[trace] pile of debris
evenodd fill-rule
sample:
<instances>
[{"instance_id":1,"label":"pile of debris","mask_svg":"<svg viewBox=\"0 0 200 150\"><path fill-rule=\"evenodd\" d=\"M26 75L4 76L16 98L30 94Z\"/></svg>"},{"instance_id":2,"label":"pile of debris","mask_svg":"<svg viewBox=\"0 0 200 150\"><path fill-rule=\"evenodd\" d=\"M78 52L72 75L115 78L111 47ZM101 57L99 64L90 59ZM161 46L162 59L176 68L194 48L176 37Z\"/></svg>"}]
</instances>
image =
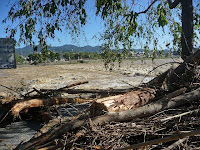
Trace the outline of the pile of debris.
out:
<instances>
[{"instance_id":1,"label":"pile of debris","mask_svg":"<svg viewBox=\"0 0 200 150\"><path fill-rule=\"evenodd\" d=\"M176 68L171 68L148 83L136 88L130 89L95 90L71 89L69 88L79 85L89 83L86 81L73 84L56 90L44 89L34 89L20 98L11 97L7 98L2 98L0 106L4 115L1 116L1 123L8 121L8 118L24 118L41 119L45 124L31 140L21 142L15 149L18 150L29 150L36 149L40 150L67 149L135 149L139 148L143 149L165 149L165 150L178 148L183 149L200 149L199 135L200 133L199 125L200 121L199 115L200 93L200 79L198 66L200 62L200 50L189 57ZM68 105L76 110L72 104L77 102L84 103L85 108L74 116L68 117L64 116L56 106L59 105L63 106ZM92 93L87 98L83 99L78 98L78 93ZM63 93L68 93L68 96L62 97ZM70 93L74 96L70 98Z\"/></svg>"}]
</instances>

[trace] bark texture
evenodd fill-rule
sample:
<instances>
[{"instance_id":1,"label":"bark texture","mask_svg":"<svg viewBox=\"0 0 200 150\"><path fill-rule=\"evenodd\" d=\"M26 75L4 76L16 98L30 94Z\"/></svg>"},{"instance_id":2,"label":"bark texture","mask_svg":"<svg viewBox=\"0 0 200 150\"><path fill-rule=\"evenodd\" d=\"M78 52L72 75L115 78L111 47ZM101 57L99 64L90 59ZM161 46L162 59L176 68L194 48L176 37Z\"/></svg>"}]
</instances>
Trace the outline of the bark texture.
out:
<instances>
[{"instance_id":1,"label":"bark texture","mask_svg":"<svg viewBox=\"0 0 200 150\"><path fill-rule=\"evenodd\" d=\"M159 112L159 111L172 108L175 108L182 105L190 103L191 101L195 101L200 99L200 88L197 89L191 92L180 95L170 99L167 97L161 99L153 103L145 105L145 106L135 109L125 111L117 112L112 113L101 116L95 117L93 121L94 124L98 124L100 125L104 124L108 122L117 121L126 121L134 119L140 117L146 117Z\"/></svg>"},{"instance_id":2,"label":"bark texture","mask_svg":"<svg viewBox=\"0 0 200 150\"><path fill-rule=\"evenodd\" d=\"M182 59L186 60L185 59L192 54L193 48L193 4L192 0L174 0L172 3L172 0L168 0L170 10L176 7L180 2L182 6L182 24L181 41L181 45L182 49L181 54Z\"/></svg>"},{"instance_id":3,"label":"bark texture","mask_svg":"<svg viewBox=\"0 0 200 150\"><path fill-rule=\"evenodd\" d=\"M181 1L182 7L182 34L181 39L182 51L181 56L184 60L185 59L189 56L190 56L193 50L193 7L192 0L183 0Z\"/></svg>"},{"instance_id":4,"label":"bark texture","mask_svg":"<svg viewBox=\"0 0 200 150\"><path fill-rule=\"evenodd\" d=\"M97 116L101 114L103 113L101 112L115 112L128 110L136 108L143 106L155 98L156 94L156 90L152 88L145 88L136 91L128 92L129 93L113 96L107 97L105 98L97 99L93 105L91 107L91 113L93 116Z\"/></svg>"}]
</instances>

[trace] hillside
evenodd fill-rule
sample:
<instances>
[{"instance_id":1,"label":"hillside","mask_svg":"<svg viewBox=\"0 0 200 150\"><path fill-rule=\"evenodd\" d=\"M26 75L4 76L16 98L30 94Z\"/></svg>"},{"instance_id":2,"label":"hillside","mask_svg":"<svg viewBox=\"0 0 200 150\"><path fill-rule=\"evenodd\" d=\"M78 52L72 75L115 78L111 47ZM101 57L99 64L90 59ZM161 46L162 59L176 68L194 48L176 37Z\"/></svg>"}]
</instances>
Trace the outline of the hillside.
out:
<instances>
[{"instance_id":1,"label":"hillside","mask_svg":"<svg viewBox=\"0 0 200 150\"><path fill-rule=\"evenodd\" d=\"M100 46L94 46L96 47L90 46L88 45L83 47L79 47L74 45L70 45L66 44L67 45L59 46L55 46L49 47L49 49L55 52L99 52L100 50ZM32 53L33 53L33 49L30 45L22 48L16 48L16 50L15 50L17 54L21 55L26 56ZM39 46L38 47L38 52L42 51L41 50Z\"/></svg>"},{"instance_id":2,"label":"hillside","mask_svg":"<svg viewBox=\"0 0 200 150\"><path fill-rule=\"evenodd\" d=\"M67 45L59 46L54 46L50 47L49 45L49 49L55 52L60 52L58 53L63 52L100 52L100 46L90 46L88 45L83 47L79 47L74 45L66 44ZM29 46L26 46L22 48L16 48L16 50L15 50L17 54L24 56L28 56L29 54L33 53L33 49L32 46L28 45ZM143 52L145 50L141 49L135 49L131 51L139 52ZM169 53L169 50L166 49L164 53ZM39 46L38 47L38 52L42 51L41 50ZM195 50L197 49L196 47ZM174 53L175 55L175 52Z\"/></svg>"}]
</instances>

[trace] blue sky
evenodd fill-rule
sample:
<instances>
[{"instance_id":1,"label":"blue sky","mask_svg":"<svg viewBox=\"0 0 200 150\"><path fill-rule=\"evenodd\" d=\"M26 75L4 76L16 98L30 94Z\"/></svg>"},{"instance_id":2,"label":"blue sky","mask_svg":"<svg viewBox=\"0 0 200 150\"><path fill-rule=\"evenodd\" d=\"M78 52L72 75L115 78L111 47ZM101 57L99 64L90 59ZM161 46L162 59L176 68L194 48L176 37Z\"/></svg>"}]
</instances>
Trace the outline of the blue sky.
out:
<instances>
[{"instance_id":1,"label":"blue sky","mask_svg":"<svg viewBox=\"0 0 200 150\"><path fill-rule=\"evenodd\" d=\"M84 34L81 34L76 40L72 40L70 35L64 30L63 31L65 32L57 32L55 36L57 37L54 39L48 39L47 44L53 46L60 46L66 44L72 44L78 46L83 46L87 45L96 46L100 46L102 43L99 41L100 33L102 33L104 29L104 24L101 19L101 18L95 15L96 10L95 9L95 0L88 0L86 6L88 18L87 19L87 23L85 27L84 28ZM7 25L11 25L11 22L7 22L6 24L2 24L2 20L6 17L11 6L11 3L15 0L0 0L0 8L1 12L0 17L0 28L1 26L0 34L0 38L5 38L6 36L5 30L1 30L7 27ZM17 39L19 38L19 34L16 34L15 38ZM27 45L21 44L20 43L20 47L23 47ZM13 26L16 26L17 24L18 23L14 23ZM141 48L141 46L139 46L135 48ZM60 40L59 42L57 39L58 37ZM142 10L137 10L140 11Z\"/></svg>"},{"instance_id":2,"label":"blue sky","mask_svg":"<svg viewBox=\"0 0 200 150\"><path fill-rule=\"evenodd\" d=\"M70 35L68 35L65 31L61 33L59 32L56 33L56 37L57 37L60 39L60 43L55 37L55 39L50 39L47 44L53 46L60 46L66 44L72 44L78 46L83 46L87 45L96 46L100 46L101 44L101 42L97 39L100 37L100 33L102 33L104 29L104 24L101 19L100 17L95 16L95 11L96 11L94 7L95 3L95 0L88 0L86 7L87 7L88 21L85 27L84 28L85 34L81 34L77 39L76 41L72 40ZM15 0L0 0L0 12L1 10L0 17L0 38L5 38L6 36L5 30L2 29L6 28L8 24L9 25L11 25L11 23L9 24L9 22L6 24L2 24L2 20L6 17L11 6L12 5L8 3L13 1ZM166 48L163 43L167 39L168 42L172 41L172 38L167 35L164 36L159 39L159 43L164 49ZM146 2L141 9L147 8L148 4ZM157 30L158 34L161 34L161 29L159 29ZM20 47L24 47L26 45L22 44L21 43ZM138 45L138 46L134 48L141 48L141 45ZM16 40L19 36L20 35L16 35ZM144 3L144 1L141 1L141 3ZM95 36L97 38L92 38ZM16 24L13 25L16 26ZM140 11L142 10L137 10ZM151 45L150 48L152 47ZM197 1L199 0L195 0Z\"/></svg>"},{"instance_id":3,"label":"blue sky","mask_svg":"<svg viewBox=\"0 0 200 150\"><path fill-rule=\"evenodd\" d=\"M70 38L72 37L65 32L65 31L61 33L62 32L57 32L56 35L57 38L48 40L48 44L50 44L53 46L60 46L66 44L72 44L78 46L84 46L86 45L97 46L101 45L101 43L98 39L99 36L102 31L103 31L104 27L103 22L102 22L100 17L96 17L95 14L95 10L91 8L93 7L88 7L87 11L88 15L88 22L86 26L84 28L84 34L81 34L79 38L75 41ZM0 0L0 12L1 10L0 19L0 29L1 27L0 34L0 38L5 38L6 36L5 30L2 29L6 28L8 24L9 26L9 23L5 24L2 23L2 20L6 17L11 6L11 4L9 4L9 1L13 2L11 1L13 0ZM92 0L91 2L90 0L90 5L94 5L95 3L96 2ZM24 44L20 44L20 47L24 47L25 46ZM15 38L19 38L17 34ZM59 42L57 39L58 37L60 40ZM93 38L96 37L98 38ZM15 23L14 25L16 25Z\"/></svg>"}]
</instances>

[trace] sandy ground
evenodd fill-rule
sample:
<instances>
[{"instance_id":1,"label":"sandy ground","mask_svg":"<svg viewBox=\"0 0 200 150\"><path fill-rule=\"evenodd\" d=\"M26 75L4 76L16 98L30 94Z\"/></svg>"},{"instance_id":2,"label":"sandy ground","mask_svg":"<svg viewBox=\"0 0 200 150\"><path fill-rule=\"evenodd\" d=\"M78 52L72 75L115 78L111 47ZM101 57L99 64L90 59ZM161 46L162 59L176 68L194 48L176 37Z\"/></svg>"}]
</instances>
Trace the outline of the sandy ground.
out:
<instances>
[{"instance_id":1,"label":"sandy ground","mask_svg":"<svg viewBox=\"0 0 200 150\"><path fill-rule=\"evenodd\" d=\"M46 65L32 66L34 65L19 66L15 69L0 69L0 84L17 90L24 90L24 92L31 90L34 87L38 89L44 88L55 89L66 86L66 85L80 81L89 81L89 84L80 85L75 88L94 89L122 88L132 85L135 86L139 85L144 78L143 82L147 82L157 75L163 72L171 66L170 64L162 66L155 70L151 73L149 73L153 68L161 64L169 62L175 62L171 59L157 59L153 62L150 60L141 61L141 60L134 61L130 60L125 60L122 64L120 68L116 64L112 72L106 70L102 61L90 61L86 63L75 63L73 64L69 63ZM5 88L0 87L0 95L7 95L11 92Z\"/></svg>"}]
</instances>

